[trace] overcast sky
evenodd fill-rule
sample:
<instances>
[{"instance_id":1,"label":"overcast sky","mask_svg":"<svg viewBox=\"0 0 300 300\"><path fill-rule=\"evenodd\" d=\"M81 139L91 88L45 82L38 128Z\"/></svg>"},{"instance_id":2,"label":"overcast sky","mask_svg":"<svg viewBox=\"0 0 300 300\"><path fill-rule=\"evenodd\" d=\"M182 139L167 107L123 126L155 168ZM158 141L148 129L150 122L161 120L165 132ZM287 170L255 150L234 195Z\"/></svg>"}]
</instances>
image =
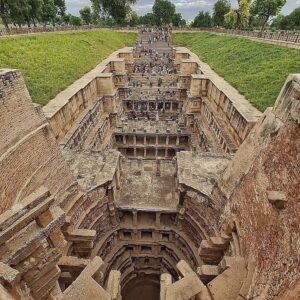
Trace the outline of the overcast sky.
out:
<instances>
[{"instance_id":1,"label":"overcast sky","mask_svg":"<svg viewBox=\"0 0 300 300\"><path fill-rule=\"evenodd\" d=\"M171 0L176 6L176 10L181 13L186 20L191 20L197 15L200 10L212 12L213 4L218 0ZM67 8L71 14L78 15L81 8L87 5L91 5L90 0L66 0ZM151 12L152 7L155 0L138 0L136 4L132 7L139 15L143 15L146 13ZM300 5L300 0L288 0L282 11L283 14L288 14L295 8ZM232 5L235 6L237 5L237 0L231 0Z\"/></svg>"}]
</instances>

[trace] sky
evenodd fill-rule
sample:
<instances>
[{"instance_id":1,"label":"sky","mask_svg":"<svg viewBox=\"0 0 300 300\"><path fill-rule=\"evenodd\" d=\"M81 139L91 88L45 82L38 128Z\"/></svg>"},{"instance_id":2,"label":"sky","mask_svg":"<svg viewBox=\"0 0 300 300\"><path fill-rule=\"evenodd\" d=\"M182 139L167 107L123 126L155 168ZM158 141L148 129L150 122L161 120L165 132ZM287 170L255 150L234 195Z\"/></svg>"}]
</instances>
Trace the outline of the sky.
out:
<instances>
[{"instance_id":1,"label":"sky","mask_svg":"<svg viewBox=\"0 0 300 300\"><path fill-rule=\"evenodd\" d=\"M175 4L177 12L181 13L184 19L189 20L193 20L200 10L211 12L214 4L218 0L170 0ZM90 0L66 0L67 9L70 13L75 15L79 15L79 11L82 7L91 5ZM138 0L136 4L131 7L140 15L143 15L149 12L151 12L154 0ZM283 8L282 13L285 15L290 13L294 9L300 5L300 0L287 0L286 4ZM232 5L233 7L237 6L237 0L231 0Z\"/></svg>"}]
</instances>

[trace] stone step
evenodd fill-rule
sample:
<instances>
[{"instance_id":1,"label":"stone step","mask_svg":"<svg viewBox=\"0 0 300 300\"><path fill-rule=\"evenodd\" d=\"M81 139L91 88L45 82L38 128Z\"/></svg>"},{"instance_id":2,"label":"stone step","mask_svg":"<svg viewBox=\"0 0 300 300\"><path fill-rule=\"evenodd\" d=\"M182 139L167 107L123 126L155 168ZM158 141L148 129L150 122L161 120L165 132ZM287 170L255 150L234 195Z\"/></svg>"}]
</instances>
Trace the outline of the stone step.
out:
<instances>
[{"instance_id":1,"label":"stone step","mask_svg":"<svg viewBox=\"0 0 300 300\"><path fill-rule=\"evenodd\" d=\"M84 195L85 194L81 191L78 191L76 195L71 199L70 199L68 203L66 203L66 205L64 209L64 210L67 216L68 215L72 215L72 213L74 210L79 201Z\"/></svg>"},{"instance_id":2,"label":"stone step","mask_svg":"<svg viewBox=\"0 0 300 300\"><path fill-rule=\"evenodd\" d=\"M69 202L70 198L72 198L78 191L78 183L74 181L67 187L65 192L64 193L60 198L61 198L60 203L59 205L63 208Z\"/></svg>"},{"instance_id":3,"label":"stone step","mask_svg":"<svg viewBox=\"0 0 300 300\"><path fill-rule=\"evenodd\" d=\"M40 276L40 280L33 283L27 283L28 286L31 290L36 299L41 299L46 295L47 295L49 291L54 288L53 287L55 282L59 277L61 272L59 268L56 265L54 268L50 270L47 274L44 274L41 278Z\"/></svg>"},{"instance_id":4,"label":"stone step","mask_svg":"<svg viewBox=\"0 0 300 300\"><path fill-rule=\"evenodd\" d=\"M209 241L212 246L222 250L226 250L228 248L228 244L229 244L228 240L225 239L221 237L210 237L210 240Z\"/></svg>"},{"instance_id":5,"label":"stone step","mask_svg":"<svg viewBox=\"0 0 300 300\"><path fill-rule=\"evenodd\" d=\"M90 259L86 259L80 258L73 256L62 256L59 260L58 265L62 272L64 272L74 274L78 274L90 263Z\"/></svg>"},{"instance_id":6,"label":"stone step","mask_svg":"<svg viewBox=\"0 0 300 300\"><path fill-rule=\"evenodd\" d=\"M238 263L239 264L245 264L245 259L243 257L239 257L233 256L235 257L229 256L224 256L220 262L218 266L220 271L224 270Z\"/></svg>"},{"instance_id":7,"label":"stone step","mask_svg":"<svg viewBox=\"0 0 300 300\"><path fill-rule=\"evenodd\" d=\"M202 281L205 284L209 282L219 275L219 270L218 266L212 265L203 265L197 268L197 273Z\"/></svg>"},{"instance_id":8,"label":"stone step","mask_svg":"<svg viewBox=\"0 0 300 300\"><path fill-rule=\"evenodd\" d=\"M42 186L24 199L23 199L21 203L18 204L18 209L14 209L14 205L11 209L6 210L5 212L0 215L0 231L4 231L6 229L28 212L30 210L46 200L46 199L50 197L50 193L47 188L46 188Z\"/></svg>"},{"instance_id":9,"label":"stone step","mask_svg":"<svg viewBox=\"0 0 300 300\"><path fill-rule=\"evenodd\" d=\"M40 216L46 211L49 210L50 206L54 203L54 197L52 196L45 197L43 196L41 201L36 201L37 205L29 210L12 224L7 228L4 230L0 232L0 245L4 244L5 242L11 238L21 230L24 228L31 222ZM35 199L35 197L32 198Z\"/></svg>"},{"instance_id":10,"label":"stone step","mask_svg":"<svg viewBox=\"0 0 300 300\"><path fill-rule=\"evenodd\" d=\"M96 232L95 230L81 229L74 229L72 230L68 230L65 234L66 238L68 241L77 242L87 242L94 241L94 240L96 236Z\"/></svg>"},{"instance_id":11,"label":"stone step","mask_svg":"<svg viewBox=\"0 0 300 300\"><path fill-rule=\"evenodd\" d=\"M244 258L240 257L231 257L225 256L220 264L227 267L223 270L220 270L221 273L215 278L207 284L209 290L214 299L230 300L238 298L241 287L247 275L246 262Z\"/></svg>"},{"instance_id":12,"label":"stone step","mask_svg":"<svg viewBox=\"0 0 300 300\"><path fill-rule=\"evenodd\" d=\"M77 223L80 228L79 224L80 225L90 213L99 203L98 201L94 201L96 202L92 203L90 207L88 208L87 209L83 214L82 212L82 215ZM92 219L94 219L93 216Z\"/></svg>"},{"instance_id":13,"label":"stone step","mask_svg":"<svg viewBox=\"0 0 300 300\"><path fill-rule=\"evenodd\" d=\"M207 240L202 240L200 246L198 250L198 253L203 262L209 264L213 264L217 265L219 263L223 256L223 250L216 247L209 243L211 242Z\"/></svg>"}]
</instances>

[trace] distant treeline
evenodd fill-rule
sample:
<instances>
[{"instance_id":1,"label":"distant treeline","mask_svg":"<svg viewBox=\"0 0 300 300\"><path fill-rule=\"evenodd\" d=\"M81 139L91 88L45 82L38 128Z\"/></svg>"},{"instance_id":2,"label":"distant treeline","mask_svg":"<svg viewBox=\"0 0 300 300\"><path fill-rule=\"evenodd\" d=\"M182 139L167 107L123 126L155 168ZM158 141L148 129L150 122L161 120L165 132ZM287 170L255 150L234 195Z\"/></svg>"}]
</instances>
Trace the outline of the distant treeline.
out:
<instances>
[{"instance_id":1,"label":"distant treeline","mask_svg":"<svg viewBox=\"0 0 300 300\"><path fill-rule=\"evenodd\" d=\"M112 25L125 25L132 26L143 25L158 26L170 24L174 26L182 26L187 24L180 14L176 12L175 5L168 0L156 0L153 6L152 13L149 13L144 16L139 16L136 12L131 9L130 5L135 4L137 0L91 0L91 6L86 6L80 10L80 16L75 16L66 12L66 7L65 0L0 0L0 16L3 24L7 29L11 26L16 26L20 27L25 25L29 27L49 24L54 26L60 24L80 26L89 24L114 26Z\"/></svg>"},{"instance_id":2,"label":"distant treeline","mask_svg":"<svg viewBox=\"0 0 300 300\"><path fill-rule=\"evenodd\" d=\"M191 24L192 27L223 27L231 29L250 29L261 28L263 31L267 26L275 29L294 30L300 29L300 7L295 9L290 15L284 16L280 14L282 7L286 4L286 0L238 0L238 8L236 9L231 8L231 4L229 0L218 0L214 5L212 15L208 12L200 11Z\"/></svg>"},{"instance_id":3,"label":"distant treeline","mask_svg":"<svg viewBox=\"0 0 300 300\"><path fill-rule=\"evenodd\" d=\"M54 25L57 23L63 22L63 19L66 15L66 9L65 0L0 0L0 16L5 27L8 28L10 24L21 27L23 25L32 26L37 26L37 24L46 24L50 23Z\"/></svg>"},{"instance_id":4,"label":"distant treeline","mask_svg":"<svg viewBox=\"0 0 300 300\"><path fill-rule=\"evenodd\" d=\"M134 4L137 0L91 0L92 4L91 8L87 6L80 11L81 20L83 24L120 25L126 25L134 27L140 25L153 26L172 25L177 27L186 25L186 21L183 19L181 14L176 12L176 9L174 4L168 0L155 0L152 8L152 12L140 17L136 12L131 9L130 4Z\"/></svg>"},{"instance_id":5,"label":"distant treeline","mask_svg":"<svg viewBox=\"0 0 300 300\"><path fill-rule=\"evenodd\" d=\"M282 30L300 30L300 6L293 11L293 12L286 16L281 15L281 14L277 16L272 23L271 27Z\"/></svg>"},{"instance_id":6,"label":"distant treeline","mask_svg":"<svg viewBox=\"0 0 300 300\"><path fill-rule=\"evenodd\" d=\"M162 26L169 25L179 27L187 25L181 14L177 12L174 4L168 0L155 0L151 12L143 16L139 16L136 12L131 9L130 5L134 4L138 0L91 0L91 6L86 6L80 10L80 16L76 16L66 13L66 9L65 0L0 0L0 16L5 27L13 26L34 26L51 24L54 26L58 24L71 25L99 25L114 26L114 25L135 27L139 25L154 26ZM200 11L191 24L192 27L222 27L232 29L253 29L260 28L263 30L268 27L284 30L291 30L300 29L300 7L296 8L290 15L284 16L280 14L282 8L285 4L287 0L238 0L238 9L233 9L229 0L219 0L214 4L212 15L208 12Z\"/></svg>"}]
</instances>

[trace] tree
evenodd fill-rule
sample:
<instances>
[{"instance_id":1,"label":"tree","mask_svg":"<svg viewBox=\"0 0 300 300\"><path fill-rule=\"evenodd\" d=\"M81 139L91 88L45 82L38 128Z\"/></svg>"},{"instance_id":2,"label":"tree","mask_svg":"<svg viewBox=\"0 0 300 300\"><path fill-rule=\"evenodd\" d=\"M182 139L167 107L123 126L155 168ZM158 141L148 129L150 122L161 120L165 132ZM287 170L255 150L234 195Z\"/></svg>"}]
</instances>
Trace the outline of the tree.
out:
<instances>
[{"instance_id":1,"label":"tree","mask_svg":"<svg viewBox=\"0 0 300 300\"><path fill-rule=\"evenodd\" d=\"M186 21L183 19L181 14L179 13L175 13L172 18L172 25L176 27L184 26L186 25Z\"/></svg>"},{"instance_id":2,"label":"tree","mask_svg":"<svg viewBox=\"0 0 300 300\"><path fill-rule=\"evenodd\" d=\"M70 25L77 26L78 26L82 25L82 22L81 18L76 16L70 15Z\"/></svg>"},{"instance_id":3,"label":"tree","mask_svg":"<svg viewBox=\"0 0 300 300\"><path fill-rule=\"evenodd\" d=\"M5 27L8 28L8 24L11 22L15 25L21 26L26 23L29 28L32 23L35 27L39 21L43 22L45 25L50 22L51 22L54 26L56 22L61 21L61 19L65 14L66 7L65 4L65 0L0 0L0 16L2 20ZM59 14L61 18L57 15Z\"/></svg>"},{"instance_id":4,"label":"tree","mask_svg":"<svg viewBox=\"0 0 300 300\"><path fill-rule=\"evenodd\" d=\"M297 8L290 14L286 16L284 16L280 14L274 19L271 25L271 27L278 29L285 30L300 30L300 7L298 8Z\"/></svg>"},{"instance_id":5,"label":"tree","mask_svg":"<svg viewBox=\"0 0 300 300\"><path fill-rule=\"evenodd\" d=\"M66 14L61 18L63 23L68 24L70 23L70 20L71 14L67 13L69 14Z\"/></svg>"},{"instance_id":6,"label":"tree","mask_svg":"<svg viewBox=\"0 0 300 300\"><path fill-rule=\"evenodd\" d=\"M237 11L235 10L230 10L225 16L224 20L226 25L226 28L230 28L231 29L236 27L237 25Z\"/></svg>"},{"instance_id":7,"label":"tree","mask_svg":"<svg viewBox=\"0 0 300 300\"><path fill-rule=\"evenodd\" d=\"M86 6L79 11L79 12L82 20L84 24L88 24L92 23L92 15L91 8L88 6Z\"/></svg>"},{"instance_id":8,"label":"tree","mask_svg":"<svg viewBox=\"0 0 300 300\"><path fill-rule=\"evenodd\" d=\"M64 16L66 11L66 7L65 0L54 0L54 4L57 10L57 13L62 17Z\"/></svg>"},{"instance_id":9,"label":"tree","mask_svg":"<svg viewBox=\"0 0 300 300\"><path fill-rule=\"evenodd\" d=\"M242 29L248 26L249 19L251 14L250 15L251 0L238 0L239 9L231 9L225 16L225 21L226 27L232 28L236 28L237 27Z\"/></svg>"},{"instance_id":10,"label":"tree","mask_svg":"<svg viewBox=\"0 0 300 300\"><path fill-rule=\"evenodd\" d=\"M26 16L28 16L29 10L29 6L27 1L25 0L14 0L16 1L12 1L10 5L10 19L12 23L19 26L20 28L26 21L29 27L30 25L30 20L28 19L26 20Z\"/></svg>"},{"instance_id":11,"label":"tree","mask_svg":"<svg viewBox=\"0 0 300 300\"><path fill-rule=\"evenodd\" d=\"M227 0L219 0L214 4L213 11L213 22L215 26L225 26L225 16L228 12L229 13L231 6L230 7L230 2Z\"/></svg>"},{"instance_id":12,"label":"tree","mask_svg":"<svg viewBox=\"0 0 300 300\"><path fill-rule=\"evenodd\" d=\"M192 27L212 27L212 19L209 13L208 12L200 11L198 15L195 18L192 24Z\"/></svg>"},{"instance_id":13,"label":"tree","mask_svg":"<svg viewBox=\"0 0 300 300\"><path fill-rule=\"evenodd\" d=\"M43 0L28 0L28 11L26 16L25 17L25 18L29 27L31 22L32 22L35 27L37 23L41 17L42 10L43 4Z\"/></svg>"},{"instance_id":14,"label":"tree","mask_svg":"<svg viewBox=\"0 0 300 300\"><path fill-rule=\"evenodd\" d=\"M290 23L291 28L289 29L300 29L300 7L296 8L294 11L293 10L291 14L287 16Z\"/></svg>"},{"instance_id":15,"label":"tree","mask_svg":"<svg viewBox=\"0 0 300 300\"><path fill-rule=\"evenodd\" d=\"M152 13L148 13L145 15L140 17L140 24L151 26L155 26L156 24L156 16Z\"/></svg>"},{"instance_id":16,"label":"tree","mask_svg":"<svg viewBox=\"0 0 300 300\"><path fill-rule=\"evenodd\" d=\"M285 0L254 0L253 4L252 5L252 11L253 15L256 15L260 17L263 21L261 29L262 31L264 30L266 25L270 18L270 17L278 15L278 14L287 1Z\"/></svg>"},{"instance_id":17,"label":"tree","mask_svg":"<svg viewBox=\"0 0 300 300\"><path fill-rule=\"evenodd\" d=\"M93 13L97 15L99 19L100 18L110 16L114 18L114 20L118 23L123 24L125 21L126 16L130 9L129 4L133 4L137 1L135 0L91 0L92 4Z\"/></svg>"},{"instance_id":18,"label":"tree","mask_svg":"<svg viewBox=\"0 0 300 300\"><path fill-rule=\"evenodd\" d=\"M8 28L10 27L8 25L10 21L10 8L11 10L10 4L11 4L10 0L0 0L0 16L2 20L5 27Z\"/></svg>"},{"instance_id":19,"label":"tree","mask_svg":"<svg viewBox=\"0 0 300 300\"><path fill-rule=\"evenodd\" d=\"M138 15L135 11L130 11L129 15L128 13L128 18L129 24L131 27L135 27L135 26L139 25L140 21L140 17Z\"/></svg>"},{"instance_id":20,"label":"tree","mask_svg":"<svg viewBox=\"0 0 300 300\"><path fill-rule=\"evenodd\" d=\"M41 19L45 26L48 23L52 23L54 27L55 25L55 19L57 12L57 10L55 6L54 0L43 0L43 4L42 8Z\"/></svg>"},{"instance_id":21,"label":"tree","mask_svg":"<svg viewBox=\"0 0 300 300\"><path fill-rule=\"evenodd\" d=\"M237 20L237 24L239 28L243 28L247 27L250 16L251 0L238 0L239 6L239 10L238 8L237 15L238 19Z\"/></svg>"},{"instance_id":22,"label":"tree","mask_svg":"<svg viewBox=\"0 0 300 300\"><path fill-rule=\"evenodd\" d=\"M175 5L169 1L167 0L155 0L155 2L152 9L153 13L155 16L157 20L157 24L160 25L167 25L171 23L173 15L175 14Z\"/></svg>"},{"instance_id":23,"label":"tree","mask_svg":"<svg viewBox=\"0 0 300 300\"><path fill-rule=\"evenodd\" d=\"M259 28L262 26L262 22L263 23L261 18L257 16L255 16L252 14L251 14L249 19L249 23L248 26L250 29Z\"/></svg>"}]
</instances>

